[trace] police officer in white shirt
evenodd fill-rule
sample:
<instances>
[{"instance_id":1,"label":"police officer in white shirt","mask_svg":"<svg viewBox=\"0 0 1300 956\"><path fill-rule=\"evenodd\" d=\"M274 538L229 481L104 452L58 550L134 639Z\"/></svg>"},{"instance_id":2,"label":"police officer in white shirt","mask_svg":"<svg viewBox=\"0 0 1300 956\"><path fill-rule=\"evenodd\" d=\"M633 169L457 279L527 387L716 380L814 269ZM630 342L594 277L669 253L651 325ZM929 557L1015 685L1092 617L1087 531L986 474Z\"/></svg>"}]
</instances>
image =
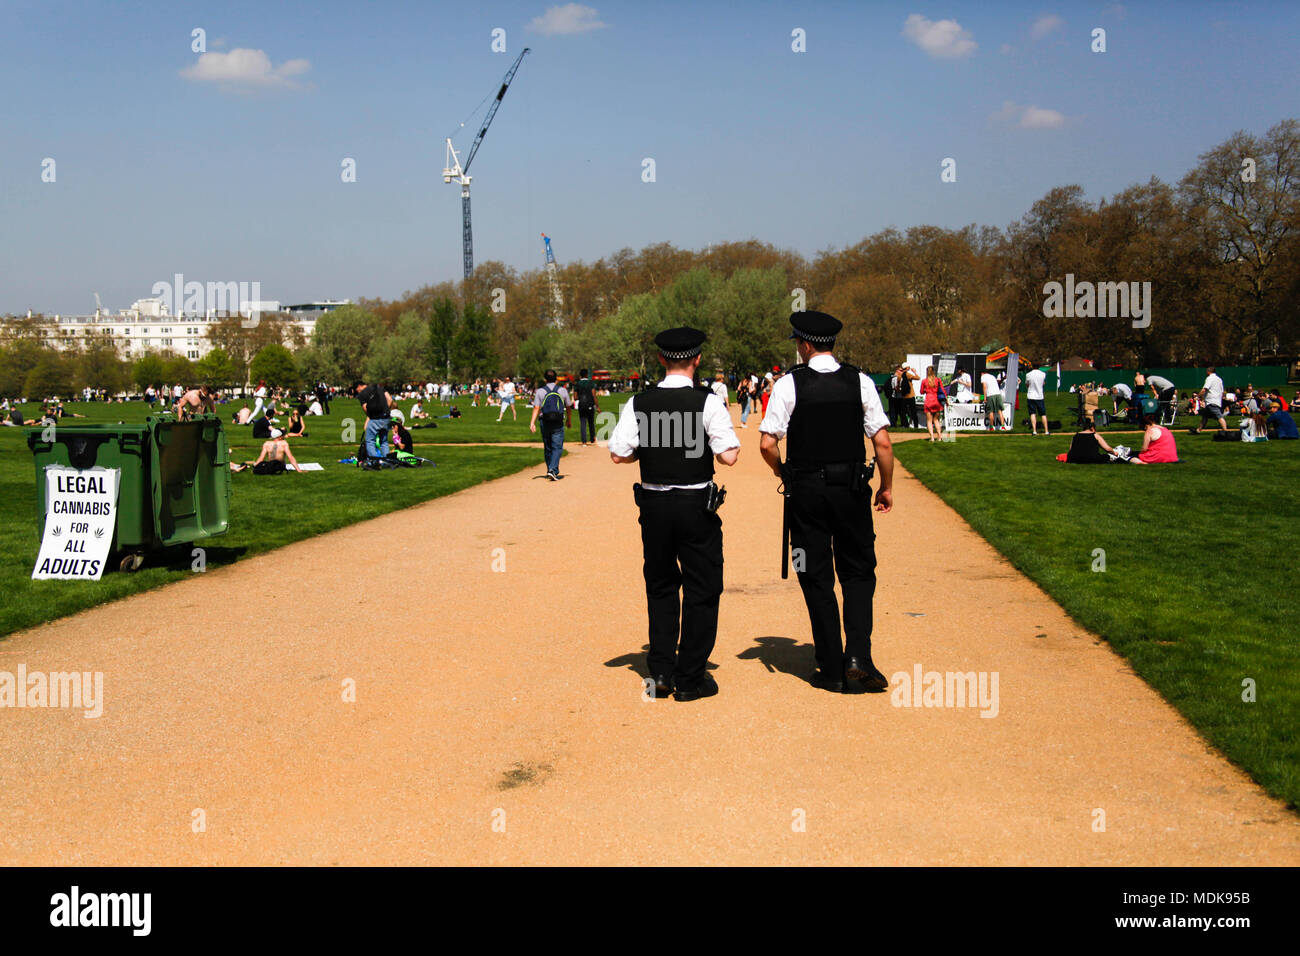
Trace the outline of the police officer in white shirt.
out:
<instances>
[{"instance_id":1,"label":"police officer in white shirt","mask_svg":"<svg viewBox=\"0 0 1300 956\"><path fill-rule=\"evenodd\" d=\"M887 418L872 380L854 367L840 364L831 353L842 323L822 312L795 312L790 319L802 364L776 382L761 427L761 455L785 485L789 542L796 556L795 566L810 618L818 668L810 683L832 692L884 691L889 683L871 661L876 559L864 436L871 439L881 479L874 506L881 514L892 510L893 455ZM844 598L844 643L834 584L837 573ZM782 465L778 441L787 439L787 461Z\"/></svg>"},{"instance_id":2,"label":"police officer in white shirt","mask_svg":"<svg viewBox=\"0 0 1300 956\"><path fill-rule=\"evenodd\" d=\"M649 624L649 669L656 698L671 695L680 702L716 695L719 686L706 669L716 638L719 603L723 587L723 547L721 521L715 510L722 501L713 482L714 462L734 466L741 447L722 399L694 381L706 335L686 326L662 332L654 338L667 373L660 385L637 394L623 406L619 420L609 437L608 448L614 463L638 462L642 481L633 488L639 508Z\"/></svg>"}]
</instances>

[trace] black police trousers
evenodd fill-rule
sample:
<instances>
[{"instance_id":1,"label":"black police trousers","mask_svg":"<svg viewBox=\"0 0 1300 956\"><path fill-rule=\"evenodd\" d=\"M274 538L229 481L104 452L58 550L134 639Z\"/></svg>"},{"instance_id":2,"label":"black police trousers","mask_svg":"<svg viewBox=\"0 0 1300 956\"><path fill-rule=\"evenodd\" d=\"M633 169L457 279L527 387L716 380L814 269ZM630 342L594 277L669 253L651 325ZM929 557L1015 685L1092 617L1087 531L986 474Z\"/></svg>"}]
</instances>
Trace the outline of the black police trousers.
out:
<instances>
[{"instance_id":1,"label":"black police trousers","mask_svg":"<svg viewBox=\"0 0 1300 956\"><path fill-rule=\"evenodd\" d=\"M847 485L828 485L822 476L798 477L790 483L790 539L793 563L809 614L817 665L830 679L841 679L845 655L870 659L876 562L870 492L853 493ZM840 610L833 587L837 574L843 596L844 640L841 644Z\"/></svg>"},{"instance_id":2,"label":"black police trousers","mask_svg":"<svg viewBox=\"0 0 1300 956\"><path fill-rule=\"evenodd\" d=\"M705 492L667 492L643 491L640 518L649 624L649 669L652 676L674 677L677 688L692 688L701 682L715 644L720 597L723 589L723 547L721 521L717 514L704 511Z\"/></svg>"}]
</instances>

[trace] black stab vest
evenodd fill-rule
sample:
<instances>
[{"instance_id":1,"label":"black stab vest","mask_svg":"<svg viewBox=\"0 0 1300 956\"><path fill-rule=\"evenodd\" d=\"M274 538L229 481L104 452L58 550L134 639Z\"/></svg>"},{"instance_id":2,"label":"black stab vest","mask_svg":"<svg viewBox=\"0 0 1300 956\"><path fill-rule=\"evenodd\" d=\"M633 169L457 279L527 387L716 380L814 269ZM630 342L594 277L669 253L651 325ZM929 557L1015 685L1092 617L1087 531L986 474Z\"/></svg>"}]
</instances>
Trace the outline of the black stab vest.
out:
<instances>
[{"instance_id":1,"label":"black stab vest","mask_svg":"<svg viewBox=\"0 0 1300 956\"><path fill-rule=\"evenodd\" d=\"M710 391L697 386L672 388L653 387L639 394L633 399L633 408L638 424L639 437L638 458L642 483L686 485L709 482L714 474L714 463L703 421L703 410Z\"/></svg>"},{"instance_id":2,"label":"black stab vest","mask_svg":"<svg viewBox=\"0 0 1300 956\"><path fill-rule=\"evenodd\" d=\"M866 461L865 438L859 369L843 363L835 372L818 372L803 364L793 370L796 400L787 431L787 460L796 467L816 467L834 463L860 463Z\"/></svg>"}]
</instances>

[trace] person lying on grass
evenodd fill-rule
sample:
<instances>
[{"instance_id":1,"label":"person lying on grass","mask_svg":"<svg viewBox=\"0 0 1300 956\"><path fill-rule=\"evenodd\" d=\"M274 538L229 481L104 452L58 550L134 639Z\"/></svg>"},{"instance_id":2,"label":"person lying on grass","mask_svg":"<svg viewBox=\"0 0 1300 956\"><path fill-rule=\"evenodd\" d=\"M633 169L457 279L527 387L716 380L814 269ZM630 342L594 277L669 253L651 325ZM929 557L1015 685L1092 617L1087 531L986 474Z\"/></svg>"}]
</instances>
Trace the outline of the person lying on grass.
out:
<instances>
[{"instance_id":1,"label":"person lying on grass","mask_svg":"<svg viewBox=\"0 0 1300 956\"><path fill-rule=\"evenodd\" d=\"M1176 463L1178 459L1176 444L1172 431L1168 428L1158 425L1158 415L1147 414L1142 417L1145 430L1141 452L1136 456L1129 459L1130 463L1141 464L1164 463Z\"/></svg>"}]
</instances>

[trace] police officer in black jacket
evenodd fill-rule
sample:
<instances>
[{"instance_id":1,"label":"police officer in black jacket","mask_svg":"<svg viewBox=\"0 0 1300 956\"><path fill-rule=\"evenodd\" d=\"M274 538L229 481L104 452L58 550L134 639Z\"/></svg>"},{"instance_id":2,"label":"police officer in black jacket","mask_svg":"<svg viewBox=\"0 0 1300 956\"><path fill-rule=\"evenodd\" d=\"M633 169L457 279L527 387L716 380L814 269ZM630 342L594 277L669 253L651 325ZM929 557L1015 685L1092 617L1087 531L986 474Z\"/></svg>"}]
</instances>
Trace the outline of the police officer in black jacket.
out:
<instances>
[{"instance_id":1,"label":"police officer in black jacket","mask_svg":"<svg viewBox=\"0 0 1300 956\"><path fill-rule=\"evenodd\" d=\"M639 462L641 482L633 487L639 507L649 623L649 668L656 697L674 696L677 701L692 701L718 693L718 685L705 669L716 638L719 603L723 587L723 546L717 487L713 482L714 461L733 466L738 457L740 444L722 399L695 383L705 333L686 327L662 331L655 339L666 374L660 385L637 394L624 405L607 445L615 463Z\"/></svg>"},{"instance_id":2,"label":"police officer in black jacket","mask_svg":"<svg viewBox=\"0 0 1300 956\"><path fill-rule=\"evenodd\" d=\"M836 692L884 691L889 683L873 664L871 652L876 559L864 436L871 438L881 482L875 497L875 509L883 514L892 508L893 454L884 411L872 380L852 366L840 364L831 353L842 323L828 314L810 311L791 314L790 320L802 364L775 383L761 427L761 456L784 482L791 552L810 617L818 668L812 679L813 685ZM844 599L844 644L840 637L840 613L833 587L837 573ZM782 465L778 441L787 438L787 461Z\"/></svg>"}]
</instances>

